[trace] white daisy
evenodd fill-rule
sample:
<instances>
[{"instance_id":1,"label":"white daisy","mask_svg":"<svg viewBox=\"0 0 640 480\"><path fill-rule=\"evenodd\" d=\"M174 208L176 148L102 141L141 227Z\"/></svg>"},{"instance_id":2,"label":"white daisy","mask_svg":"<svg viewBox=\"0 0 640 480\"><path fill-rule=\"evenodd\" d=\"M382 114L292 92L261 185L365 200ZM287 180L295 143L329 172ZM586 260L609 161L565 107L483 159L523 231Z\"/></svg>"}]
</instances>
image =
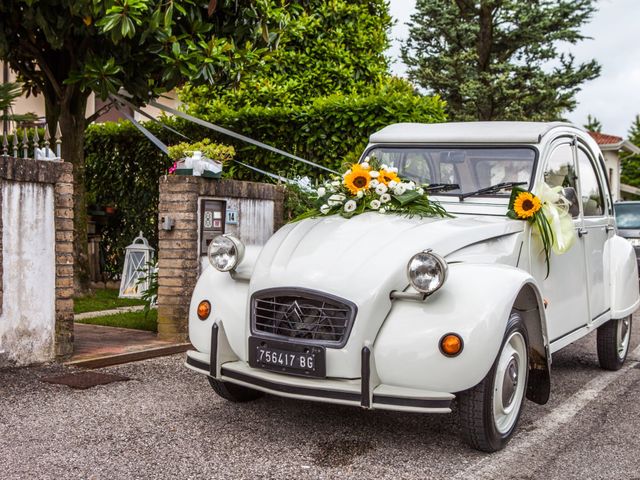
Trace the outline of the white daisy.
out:
<instances>
[{"instance_id":1,"label":"white daisy","mask_svg":"<svg viewBox=\"0 0 640 480\"><path fill-rule=\"evenodd\" d=\"M379 209L381 204L379 200L372 200L370 203L370 208L375 210Z\"/></svg>"},{"instance_id":2,"label":"white daisy","mask_svg":"<svg viewBox=\"0 0 640 480\"><path fill-rule=\"evenodd\" d=\"M403 195L406 191L407 189L405 184L400 183L393 188L393 191L395 195Z\"/></svg>"},{"instance_id":3,"label":"white daisy","mask_svg":"<svg viewBox=\"0 0 640 480\"><path fill-rule=\"evenodd\" d=\"M375 191L378 195L382 195L386 193L387 193L388 189L386 185L382 183L381 183L376 186Z\"/></svg>"},{"instance_id":4,"label":"white daisy","mask_svg":"<svg viewBox=\"0 0 640 480\"><path fill-rule=\"evenodd\" d=\"M319 187L317 190L317 194L319 197L323 197L326 193L326 188L324 187Z\"/></svg>"},{"instance_id":5,"label":"white daisy","mask_svg":"<svg viewBox=\"0 0 640 480\"><path fill-rule=\"evenodd\" d=\"M375 180L371 180L369 184L370 188L374 188L374 189L379 185L379 181L374 179Z\"/></svg>"},{"instance_id":6,"label":"white daisy","mask_svg":"<svg viewBox=\"0 0 640 480\"><path fill-rule=\"evenodd\" d=\"M373 171L369 172L370 177L373 178L377 178L379 176L379 172L377 171Z\"/></svg>"},{"instance_id":7,"label":"white daisy","mask_svg":"<svg viewBox=\"0 0 640 480\"><path fill-rule=\"evenodd\" d=\"M388 185L389 188L394 188L397 184L398 186L398 182L397 182L393 180L389 182Z\"/></svg>"},{"instance_id":8,"label":"white daisy","mask_svg":"<svg viewBox=\"0 0 640 480\"><path fill-rule=\"evenodd\" d=\"M386 193L380 196L380 202L382 203L386 203L390 201L391 200L391 196L387 193Z\"/></svg>"},{"instance_id":9,"label":"white daisy","mask_svg":"<svg viewBox=\"0 0 640 480\"><path fill-rule=\"evenodd\" d=\"M357 205L355 201L353 200L348 200L344 205L344 211L348 213L352 212L356 209Z\"/></svg>"},{"instance_id":10,"label":"white daisy","mask_svg":"<svg viewBox=\"0 0 640 480\"><path fill-rule=\"evenodd\" d=\"M384 208L380 208L379 211L378 209L379 213L385 213L386 211L387 210L383 207Z\"/></svg>"},{"instance_id":11,"label":"white daisy","mask_svg":"<svg viewBox=\"0 0 640 480\"><path fill-rule=\"evenodd\" d=\"M364 194L362 190L358 190L356 196L358 198L362 198Z\"/></svg>"},{"instance_id":12,"label":"white daisy","mask_svg":"<svg viewBox=\"0 0 640 480\"><path fill-rule=\"evenodd\" d=\"M329 205L325 204L320 207L320 212L325 215L331 210L331 207Z\"/></svg>"},{"instance_id":13,"label":"white daisy","mask_svg":"<svg viewBox=\"0 0 640 480\"><path fill-rule=\"evenodd\" d=\"M344 195L340 194L335 194L330 196L328 200L328 204L329 206L333 206L342 205L346 198Z\"/></svg>"},{"instance_id":14,"label":"white daisy","mask_svg":"<svg viewBox=\"0 0 640 480\"><path fill-rule=\"evenodd\" d=\"M425 192L423 188L418 188L417 191L418 194L423 195Z\"/></svg>"},{"instance_id":15,"label":"white daisy","mask_svg":"<svg viewBox=\"0 0 640 480\"><path fill-rule=\"evenodd\" d=\"M370 167L369 163L366 160L360 164L363 169L368 170Z\"/></svg>"}]
</instances>

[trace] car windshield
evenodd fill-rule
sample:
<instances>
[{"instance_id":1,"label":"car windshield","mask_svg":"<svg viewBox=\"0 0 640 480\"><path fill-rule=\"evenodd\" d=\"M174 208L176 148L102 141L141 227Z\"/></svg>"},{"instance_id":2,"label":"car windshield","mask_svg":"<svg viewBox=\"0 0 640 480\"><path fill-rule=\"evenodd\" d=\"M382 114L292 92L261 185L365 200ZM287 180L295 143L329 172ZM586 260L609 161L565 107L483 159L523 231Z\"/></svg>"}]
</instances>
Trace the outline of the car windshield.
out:
<instances>
[{"instance_id":1,"label":"car windshield","mask_svg":"<svg viewBox=\"0 0 640 480\"><path fill-rule=\"evenodd\" d=\"M614 205L616 221L618 228L623 229L640 229L640 203L619 203Z\"/></svg>"},{"instance_id":2,"label":"car windshield","mask_svg":"<svg viewBox=\"0 0 640 480\"><path fill-rule=\"evenodd\" d=\"M400 176L420 184L454 184L458 187L439 194L452 194L457 195L472 192L504 182L525 182L520 188L528 189L532 181L536 155L534 148L522 147L406 147L376 146L366 152L367 156L374 157L382 164L397 167ZM510 191L504 190L501 195L508 195Z\"/></svg>"}]
</instances>

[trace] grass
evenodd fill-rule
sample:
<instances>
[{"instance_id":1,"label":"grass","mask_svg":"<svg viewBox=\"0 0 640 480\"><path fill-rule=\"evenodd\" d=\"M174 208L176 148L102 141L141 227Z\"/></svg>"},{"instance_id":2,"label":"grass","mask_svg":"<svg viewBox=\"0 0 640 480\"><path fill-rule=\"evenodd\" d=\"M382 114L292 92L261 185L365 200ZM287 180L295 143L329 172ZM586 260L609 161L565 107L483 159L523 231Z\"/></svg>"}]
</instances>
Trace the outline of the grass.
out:
<instances>
[{"instance_id":1,"label":"grass","mask_svg":"<svg viewBox=\"0 0 640 480\"><path fill-rule=\"evenodd\" d=\"M144 311L132 312L127 312L106 316L77 321L77 323L81 323L108 326L141 330L145 330L153 332L157 331L157 309L151 309L146 319Z\"/></svg>"},{"instance_id":2,"label":"grass","mask_svg":"<svg viewBox=\"0 0 640 480\"><path fill-rule=\"evenodd\" d=\"M74 313L81 313L108 310L120 307L128 306L145 305L144 301L137 299L122 299L118 298L119 291L116 289L96 289L92 295L80 297L74 299Z\"/></svg>"}]
</instances>

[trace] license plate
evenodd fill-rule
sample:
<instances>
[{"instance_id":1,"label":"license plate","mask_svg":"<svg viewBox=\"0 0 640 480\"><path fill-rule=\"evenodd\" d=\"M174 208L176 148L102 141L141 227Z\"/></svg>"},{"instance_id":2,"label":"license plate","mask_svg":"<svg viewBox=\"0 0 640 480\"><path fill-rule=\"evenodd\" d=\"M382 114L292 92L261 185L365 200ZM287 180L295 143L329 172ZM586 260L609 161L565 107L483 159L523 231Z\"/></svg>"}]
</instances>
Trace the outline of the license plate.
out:
<instances>
[{"instance_id":1,"label":"license plate","mask_svg":"<svg viewBox=\"0 0 640 480\"><path fill-rule=\"evenodd\" d=\"M249 337L249 365L254 368L261 368L278 372L310 377L325 377L326 373L325 360L325 348L318 346L287 343L253 337Z\"/></svg>"}]
</instances>

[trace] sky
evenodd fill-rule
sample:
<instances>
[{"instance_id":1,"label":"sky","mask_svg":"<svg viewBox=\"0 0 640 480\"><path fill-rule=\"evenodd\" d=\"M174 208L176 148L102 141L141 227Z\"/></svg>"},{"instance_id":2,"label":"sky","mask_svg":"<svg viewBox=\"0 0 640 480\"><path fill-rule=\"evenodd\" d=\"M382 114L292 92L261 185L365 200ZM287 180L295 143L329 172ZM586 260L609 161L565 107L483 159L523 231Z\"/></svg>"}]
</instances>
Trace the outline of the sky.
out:
<instances>
[{"instance_id":1,"label":"sky","mask_svg":"<svg viewBox=\"0 0 640 480\"><path fill-rule=\"evenodd\" d=\"M579 125L586 123L588 113L594 116L603 124L603 133L626 137L635 115L640 114L640 38L638 34L638 22L640 22L640 0L599 0L597 4L598 8L590 23L584 25L582 30L585 35L594 38L569 47L578 62L583 62L594 58L603 66L600 77L584 84L582 90L577 96L578 105L574 111L565 114L569 120ZM393 60L392 71L399 76L405 75L406 69L400 58L400 42L408 37L408 29L406 25L415 9L415 0L390 0L390 11L396 22L391 35L393 43L388 53Z\"/></svg>"}]
</instances>

